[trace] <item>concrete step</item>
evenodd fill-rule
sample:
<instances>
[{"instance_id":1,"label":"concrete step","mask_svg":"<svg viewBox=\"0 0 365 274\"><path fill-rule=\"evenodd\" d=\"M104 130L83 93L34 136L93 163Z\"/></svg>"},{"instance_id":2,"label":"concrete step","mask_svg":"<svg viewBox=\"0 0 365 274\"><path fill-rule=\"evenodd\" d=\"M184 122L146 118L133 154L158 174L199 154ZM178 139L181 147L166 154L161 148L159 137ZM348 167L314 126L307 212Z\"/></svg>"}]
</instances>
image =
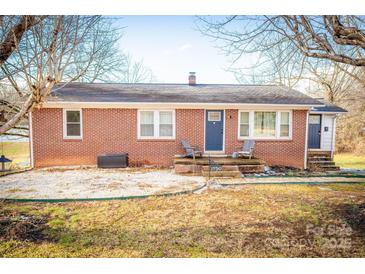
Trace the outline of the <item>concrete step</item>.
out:
<instances>
[{"instance_id":1,"label":"concrete step","mask_svg":"<svg viewBox=\"0 0 365 274\"><path fill-rule=\"evenodd\" d=\"M220 169L223 171L239 171L239 167L236 165L223 165L219 167L221 168ZM206 166L202 166L202 171L207 171L209 170L209 166L207 164Z\"/></svg>"},{"instance_id":2,"label":"concrete step","mask_svg":"<svg viewBox=\"0 0 365 274\"><path fill-rule=\"evenodd\" d=\"M308 156L308 161L331 161L334 160L330 157L322 156L310 156L309 158Z\"/></svg>"},{"instance_id":3,"label":"concrete step","mask_svg":"<svg viewBox=\"0 0 365 274\"><path fill-rule=\"evenodd\" d=\"M329 151L308 151L308 156L326 156L331 157L331 152Z\"/></svg>"},{"instance_id":4,"label":"concrete step","mask_svg":"<svg viewBox=\"0 0 365 274\"><path fill-rule=\"evenodd\" d=\"M339 166L333 165L320 165L320 168L322 168L330 170L338 170L341 168Z\"/></svg>"},{"instance_id":5,"label":"concrete step","mask_svg":"<svg viewBox=\"0 0 365 274\"><path fill-rule=\"evenodd\" d=\"M236 158L238 159L230 158L220 158L216 157L218 158L211 158L214 162L220 165L253 165L264 164L265 162L259 159L250 159ZM187 164L204 165L208 165L208 158L203 157L205 158L197 158L194 160L190 158L175 158L174 160L174 164Z\"/></svg>"},{"instance_id":6,"label":"concrete step","mask_svg":"<svg viewBox=\"0 0 365 274\"><path fill-rule=\"evenodd\" d=\"M323 172L332 171L336 171L340 170L340 167L335 165L315 165L317 166L312 166L311 165L310 170L315 171L325 171Z\"/></svg>"},{"instance_id":7,"label":"concrete step","mask_svg":"<svg viewBox=\"0 0 365 274\"><path fill-rule=\"evenodd\" d=\"M264 165L239 165L238 167L240 172L243 173L260 173L264 172Z\"/></svg>"},{"instance_id":8,"label":"concrete step","mask_svg":"<svg viewBox=\"0 0 365 274\"><path fill-rule=\"evenodd\" d=\"M209 171L211 172L207 171L202 171L202 175L205 177L209 177L209 174L211 178L212 177L222 177L237 178L241 177L241 175L240 171Z\"/></svg>"},{"instance_id":9,"label":"concrete step","mask_svg":"<svg viewBox=\"0 0 365 274\"><path fill-rule=\"evenodd\" d=\"M333 161L321 160L317 160L315 161L309 161L309 165L335 165L335 162Z\"/></svg>"}]
</instances>

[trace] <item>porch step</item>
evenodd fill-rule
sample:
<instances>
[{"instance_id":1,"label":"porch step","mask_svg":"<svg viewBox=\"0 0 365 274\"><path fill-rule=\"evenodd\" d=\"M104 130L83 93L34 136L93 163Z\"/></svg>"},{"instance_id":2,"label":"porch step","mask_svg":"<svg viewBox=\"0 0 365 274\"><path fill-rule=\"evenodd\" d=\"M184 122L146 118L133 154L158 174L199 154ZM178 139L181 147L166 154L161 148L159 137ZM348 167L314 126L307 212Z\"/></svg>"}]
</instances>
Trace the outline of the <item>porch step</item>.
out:
<instances>
[{"instance_id":1,"label":"porch step","mask_svg":"<svg viewBox=\"0 0 365 274\"><path fill-rule=\"evenodd\" d=\"M331 152L329 151L310 151L309 149L308 154L308 156L324 156L331 157Z\"/></svg>"},{"instance_id":2,"label":"porch step","mask_svg":"<svg viewBox=\"0 0 365 274\"><path fill-rule=\"evenodd\" d=\"M340 167L335 165L323 165L319 167L324 171L335 171L340 170Z\"/></svg>"},{"instance_id":3,"label":"porch step","mask_svg":"<svg viewBox=\"0 0 365 274\"><path fill-rule=\"evenodd\" d=\"M221 165L221 170L224 171L239 171L239 167L236 165L223 165L222 167ZM206 166L202 166L202 171L209 171L209 167L208 165Z\"/></svg>"},{"instance_id":4,"label":"porch step","mask_svg":"<svg viewBox=\"0 0 365 274\"><path fill-rule=\"evenodd\" d=\"M205 176L218 177L240 177L242 173L260 173L264 171L265 162L259 159L233 158L229 156L225 157L216 155L216 157L200 157L195 159L189 158L183 158L176 156L174 160L175 173L179 174L192 175L201 175ZM217 170L209 170L209 159L213 160L213 163L217 165ZM210 169L214 169L212 165Z\"/></svg>"},{"instance_id":5,"label":"porch step","mask_svg":"<svg viewBox=\"0 0 365 274\"><path fill-rule=\"evenodd\" d=\"M319 159L332 159L332 157L327 155L308 155L308 160L314 159L312 160Z\"/></svg>"},{"instance_id":6,"label":"porch step","mask_svg":"<svg viewBox=\"0 0 365 274\"><path fill-rule=\"evenodd\" d=\"M333 160L332 158L318 157L316 158L308 158L308 163L317 162L332 162Z\"/></svg>"},{"instance_id":7,"label":"porch step","mask_svg":"<svg viewBox=\"0 0 365 274\"><path fill-rule=\"evenodd\" d=\"M323 172L330 171L335 171L340 169L340 167L336 166L335 162L334 162L330 151L308 151L308 166L310 170L317 171L325 171Z\"/></svg>"},{"instance_id":8,"label":"porch step","mask_svg":"<svg viewBox=\"0 0 365 274\"><path fill-rule=\"evenodd\" d=\"M226 172L237 171L241 173L260 173L264 172L264 165L224 165L220 167L222 169L219 171ZM209 170L209 166L202 166L202 172L208 172ZM212 171L210 172L214 172L216 171Z\"/></svg>"},{"instance_id":9,"label":"porch step","mask_svg":"<svg viewBox=\"0 0 365 274\"><path fill-rule=\"evenodd\" d=\"M264 164L264 161L263 161L259 159L247 159L239 158L235 159L224 157L217 157L211 159L216 163L220 165L253 165ZM190 158L175 158L174 160L174 164L189 164L204 165L208 165L208 158L203 157L205 158L197 158L194 160Z\"/></svg>"},{"instance_id":10,"label":"porch step","mask_svg":"<svg viewBox=\"0 0 365 274\"><path fill-rule=\"evenodd\" d=\"M330 165L335 165L335 162L331 160L313 160L309 161L309 164L312 165L320 165L318 166L327 165L325 166Z\"/></svg>"},{"instance_id":11,"label":"porch step","mask_svg":"<svg viewBox=\"0 0 365 274\"><path fill-rule=\"evenodd\" d=\"M264 169L265 165L261 164L259 165L239 165L238 168L241 173L260 173L264 172Z\"/></svg>"},{"instance_id":12,"label":"porch step","mask_svg":"<svg viewBox=\"0 0 365 274\"><path fill-rule=\"evenodd\" d=\"M222 177L237 178L241 177L241 175L240 171L236 170L232 170L210 171L211 172L203 170L202 173L203 176L206 177Z\"/></svg>"},{"instance_id":13,"label":"porch step","mask_svg":"<svg viewBox=\"0 0 365 274\"><path fill-rule=\"evenodd\" d=\"M311 161L313 162L309 162L309 169L315 171L335 171L340 170L340 167L336 165L334 161Z\"/></svg>"}]
</instances>

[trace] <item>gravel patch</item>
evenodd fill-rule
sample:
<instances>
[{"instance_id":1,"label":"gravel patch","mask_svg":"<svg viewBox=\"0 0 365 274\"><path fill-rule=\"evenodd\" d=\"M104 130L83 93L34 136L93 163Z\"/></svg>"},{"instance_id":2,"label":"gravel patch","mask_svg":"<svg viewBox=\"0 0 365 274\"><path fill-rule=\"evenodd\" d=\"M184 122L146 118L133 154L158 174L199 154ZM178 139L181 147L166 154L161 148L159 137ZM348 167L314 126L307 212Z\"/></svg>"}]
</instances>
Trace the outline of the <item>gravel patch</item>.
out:
<instances>
[{"instance_id":1,"label":"gravel patch","mask_svg":"<svg viewBox=\"0 0 365 274\"><path fill-rule=\"evenodd\" d=\"M17 198L50 199L77 198L94 198L117 197L147 195L175 192L190 190L203 185L205 182L205 178L198 176L184 176L175 174L172 170L150 170L146 171L135 169L109 169L105 170L93 168L89 169L64 170L60 169L51 170L39 169L17 174L8 175L0 178L0 198Z\"/></svg>"}]
</instances>

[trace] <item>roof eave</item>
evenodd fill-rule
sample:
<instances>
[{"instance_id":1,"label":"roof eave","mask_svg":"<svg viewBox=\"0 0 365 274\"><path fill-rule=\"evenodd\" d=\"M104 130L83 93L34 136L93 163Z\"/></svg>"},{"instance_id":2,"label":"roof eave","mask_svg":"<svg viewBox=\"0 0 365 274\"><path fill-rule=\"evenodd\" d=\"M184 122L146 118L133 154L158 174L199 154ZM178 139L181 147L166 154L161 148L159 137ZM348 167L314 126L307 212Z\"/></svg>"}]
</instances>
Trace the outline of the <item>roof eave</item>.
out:
<instances>
[{"instance_id":1,"label":"roof eave","mask_svg":"<svg viewBox=\"0 0 365 274\"><path fill-rule=\"evenodd\" d=\"M324 105L310 104L263 104L241 103L195 103L153 102L86 102L64 101L50 101L43 103L42 107L47 108L128 108L132 109L141 108L170 108L197 109L212 108L217 107L225 109L235 109L239 108L254 109L262 108L291 109L310 109L314 107L321 107Z\"/></svg>"},{"instance_id":2,"label":"roof eave","mask_svg":"<svg viewBox=\"0 0 365 274\"><path fill-rule=\"evenodd\" d=\"M312 110L311 109L310 113L323 114L345 114L349 112L347 111L324 111L318 110L320 111Z\"/></svg>"}]
</instances>

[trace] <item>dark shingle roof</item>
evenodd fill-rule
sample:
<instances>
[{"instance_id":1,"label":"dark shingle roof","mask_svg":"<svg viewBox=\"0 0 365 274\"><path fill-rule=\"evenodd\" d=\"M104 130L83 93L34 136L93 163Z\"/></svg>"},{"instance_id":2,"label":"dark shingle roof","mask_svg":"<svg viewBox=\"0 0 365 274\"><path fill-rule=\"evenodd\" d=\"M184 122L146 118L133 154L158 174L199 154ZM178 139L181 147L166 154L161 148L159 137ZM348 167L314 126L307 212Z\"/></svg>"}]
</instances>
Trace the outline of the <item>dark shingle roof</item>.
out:
<instances>
[{"instance_id":1,"label":"dark shingle roof","mask_svg":"<svg viewBox=\"0 0 365 274\"><path fill-rule=\"evenodd\" d=\"M344 109L331 103L324 101L326 100L320 99L316 99L321 102L322 102L324 106L319 106L313 107L312 112L332 112L341 113L345 113L348 111Z\"/></svg>"},{"instance_id":2,"label":"dark shingle roof","mask_svg":"<svg viewBox=\"0 0 365 274\"><path fill-rule=\"evenodd\" d=\"M112 84L96 83L92 84L80 83L68 83L55 86L51 95L47 101L66 102L135 102L148 103L152 102L159 103L228 103L233 104L237 103L266 104L311 105L321 105L321 102L298 91L283 86L265 85L239 85L217 84L198 84L194 86L190 86L187 84Z\"/></svg>"}]
</instances>

